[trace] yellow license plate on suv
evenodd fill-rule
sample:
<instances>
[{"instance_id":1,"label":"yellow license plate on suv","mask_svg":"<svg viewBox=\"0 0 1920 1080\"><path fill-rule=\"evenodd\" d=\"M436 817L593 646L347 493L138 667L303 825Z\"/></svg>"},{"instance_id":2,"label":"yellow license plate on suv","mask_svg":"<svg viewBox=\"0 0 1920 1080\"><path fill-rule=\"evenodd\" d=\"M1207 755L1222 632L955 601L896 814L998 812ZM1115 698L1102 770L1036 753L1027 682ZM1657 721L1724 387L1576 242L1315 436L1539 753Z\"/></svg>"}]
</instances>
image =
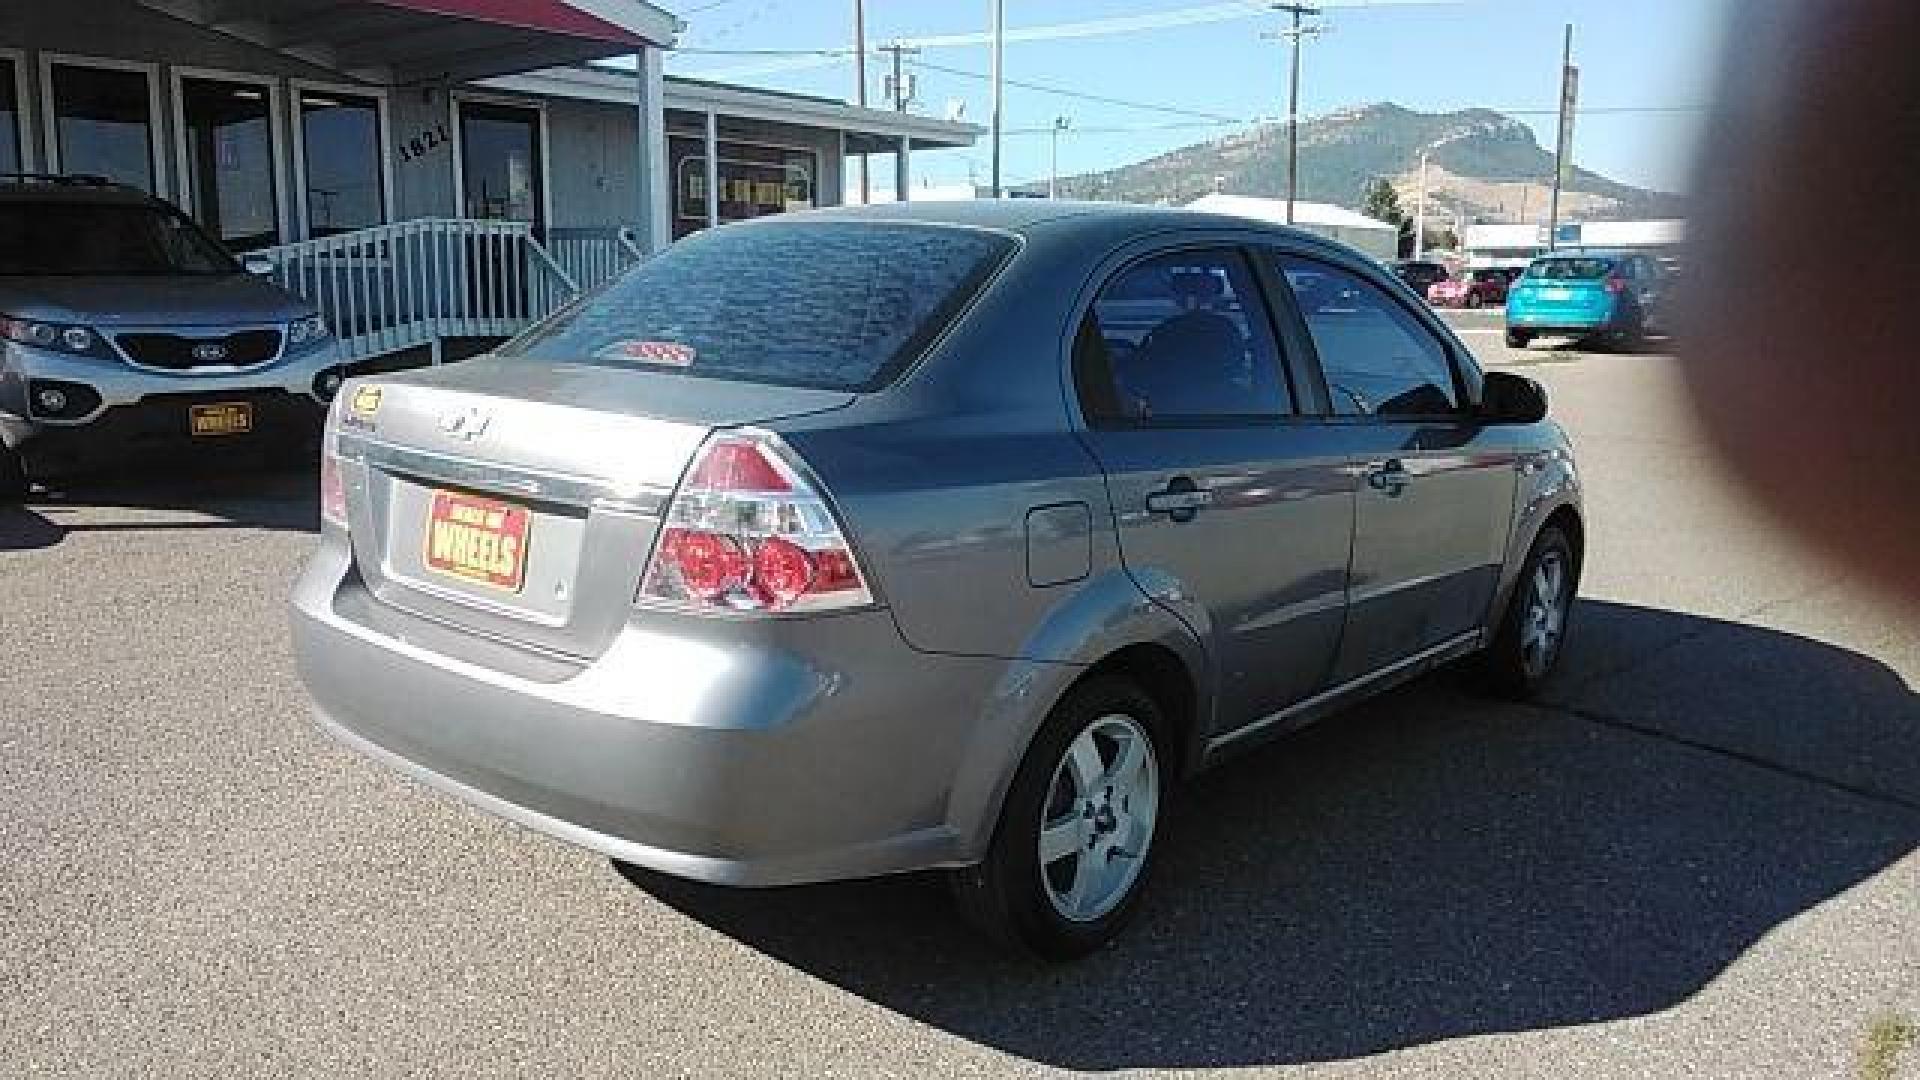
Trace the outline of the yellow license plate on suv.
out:
<instances>
[{"instance_id":1,"label":"yellow license plate on suv","mask_svg":"<svg viewBox=\"0 0 1920 1080\"><path fill-rule=\"evenodd\" d=\"M194 436L214 436L245 433L252 430L253 410L250 402L231 402L191 405L189 411L190 432Z\"/></svg>"},{"instance_id":2,"label":"yellow license plate on suv","mask_svg":"<svg viewBox=\"0 0 1920 1080\"><path fill-rule=\"evenodd\" d=\"M426 524L425 563L432 571L516 594L522 587L531 514L525 507L458 492L433 491Z\"/></svg>"}]
</instances>

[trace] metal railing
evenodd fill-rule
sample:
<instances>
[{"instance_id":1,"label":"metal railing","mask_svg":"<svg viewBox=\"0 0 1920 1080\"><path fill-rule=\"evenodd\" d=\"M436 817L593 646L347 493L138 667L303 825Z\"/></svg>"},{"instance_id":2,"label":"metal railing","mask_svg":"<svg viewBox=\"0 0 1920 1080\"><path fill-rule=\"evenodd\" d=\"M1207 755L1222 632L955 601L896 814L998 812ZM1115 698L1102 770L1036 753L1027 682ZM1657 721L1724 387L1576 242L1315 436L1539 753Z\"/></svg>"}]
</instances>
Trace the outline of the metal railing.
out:
<instances>
[{"instance_id":1,"label":"metal railing","mask_svg":"<svg viewBox=\"0 0 1920 1080\"><path fill-rule=\"evenodd\" d=\"M545 246L555 261L582 290L592 289L644 260L644 254L632 232L626 226L615 229L597 228L556 228L546 231Z\"/></svg>"},{"instance_id":2,"label":"metal railing","mask_svg":"<svg viewBox=\"0 0 1920 1080\"><path fill-rule=\"evenodd\" d=\"M418 219L270 248L260 252L274 262L273 280L317 305L338 337L341 360L346 363L426 345L437 362L445 338L511 336L600 281L638 260L639 249L614 230L569 230L562 248L574 269L564 266L524 222L458 219Z\"/></svg>"}]
</instances>

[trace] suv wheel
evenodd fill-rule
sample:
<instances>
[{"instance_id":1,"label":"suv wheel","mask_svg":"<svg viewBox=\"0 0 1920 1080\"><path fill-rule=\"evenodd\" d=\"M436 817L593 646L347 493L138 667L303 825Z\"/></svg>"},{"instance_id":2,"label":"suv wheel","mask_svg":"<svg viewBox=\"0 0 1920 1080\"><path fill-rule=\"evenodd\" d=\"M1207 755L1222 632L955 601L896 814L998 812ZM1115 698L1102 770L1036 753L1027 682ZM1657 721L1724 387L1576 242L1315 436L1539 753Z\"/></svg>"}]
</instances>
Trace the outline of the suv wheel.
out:
<instances>
[{"instance_id":1,"label":"suv wheel","mask_svg":"<svg viewBox=\"0 0 1920 1080\"><path fill-rule=\"evenodd\" d=\"M1577 586L1577 562L1570 543L1561 529L1550 525L1540 532L1518 577L1495 636L1479 660L1479 672L1489 689L1506 697L1521 698L1530 697L1551 674L1561 654Z\"/></svg>"},{"instance_id":2,"label":"suv wheel","mask_svg":"<svg viewBox=\"0 0 1920 1080\"><path fill-rule=\"evenodd\" d=\"M972 923L1003 944L1052 960L1070 960L1090 953L1114 937L1134 911L1146 879L1164 793L1163 717L1153 699L1124 677L1105 676L1081 684L1062 699L1039 730L1010 787L985 861L954 872L950 880L960 909Z\"/></svg>"},{"instance_id":3,"label":"suv wheel","mask_svg":"<svg viewBox=\"0 0 1920 1080\"><path fill-rule=\"evenodd\" d=\"M0 505L8 505L22 501L27 493L28 483L21 458L17 451L0 444Z\"/></svg>"}]
</instances>

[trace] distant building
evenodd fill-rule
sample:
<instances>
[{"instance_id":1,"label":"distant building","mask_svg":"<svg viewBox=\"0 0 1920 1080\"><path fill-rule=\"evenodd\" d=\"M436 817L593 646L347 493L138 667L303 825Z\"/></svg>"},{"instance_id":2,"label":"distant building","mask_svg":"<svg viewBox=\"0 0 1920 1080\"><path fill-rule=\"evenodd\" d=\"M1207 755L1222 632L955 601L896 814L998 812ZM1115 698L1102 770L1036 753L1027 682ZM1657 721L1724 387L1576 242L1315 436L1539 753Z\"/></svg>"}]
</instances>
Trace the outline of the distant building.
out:
<instances>
[{"instance_id":1,"label":"distant building","mask_svg":"<svg viewBox=\"0 0 1920 1080\"><path fill-rule=\"evenodd\" d=\"M1293 226L1351 246L1378 260L1391 260L1397 256L1398 230L1396 226L1333 204L1295 200ZM1287 218L1287 205L1284 199L1267 198L1210 193L1186 205L1188 209L1284 224Z\"/></svg>"},{"instance_id":2,"label":"distant building","mask_svg":"<svg viewBox=\"0 0 1920 1080\"><path fill-rule=\"evenodd\" d=\"M1560 249L1580 248L1635 249L1660 254L1676 250L1684 241L1685 223L1681 219L1575 222L1561 223L1553 246ZM1548 249L1547 226L1542 223L1469 224L1463 238L1469 265L1473 267L1500 267L1524 265Z\"/></svg>"}]
</instances>

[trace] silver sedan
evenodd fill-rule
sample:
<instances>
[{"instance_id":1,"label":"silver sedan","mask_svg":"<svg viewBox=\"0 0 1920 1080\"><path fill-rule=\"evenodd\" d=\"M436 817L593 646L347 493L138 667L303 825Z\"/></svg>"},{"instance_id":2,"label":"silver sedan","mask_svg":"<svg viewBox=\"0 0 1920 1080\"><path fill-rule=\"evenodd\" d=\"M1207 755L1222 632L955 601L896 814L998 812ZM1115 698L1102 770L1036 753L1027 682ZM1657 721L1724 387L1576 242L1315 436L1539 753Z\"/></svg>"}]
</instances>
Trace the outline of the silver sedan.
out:
<instances>
[{"instance_id":1,"label":"silver sedan","mask_svg":"<svg viewBox=\"0 0 1920 1080\"><path fill-rule=\"evenodd\" d=\"M1446 662L1463 661L1493 690L1525 695L1554 670L1581 565L1583 529L1574 459L1536 383L1486 371L1408 289L1356 252L1297 231L1166 209L1013 201L806 212L699 233L489 355L460 365L349 383L334 405L325 439L322 541L292 598L296 652L323 725L348 744L480 807L626 862L706 882L756 887L945 867L964 913L1001 941L1054 959L1082 955L1114 935L1138 904L1173 781Z\"/></svg>"}]
</instances>

